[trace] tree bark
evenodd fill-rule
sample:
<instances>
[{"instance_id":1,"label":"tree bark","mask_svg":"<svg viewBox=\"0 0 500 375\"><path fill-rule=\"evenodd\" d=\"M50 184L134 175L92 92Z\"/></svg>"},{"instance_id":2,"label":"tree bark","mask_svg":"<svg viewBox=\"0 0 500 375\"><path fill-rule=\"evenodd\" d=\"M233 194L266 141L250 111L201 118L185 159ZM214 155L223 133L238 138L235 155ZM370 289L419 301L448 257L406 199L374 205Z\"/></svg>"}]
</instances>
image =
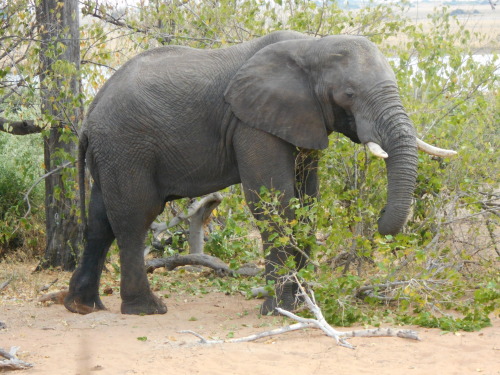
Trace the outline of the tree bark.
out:
<instances>
[{"instance_id":1,"label":"tree bark","mask_svg":"<svg viewBox=\"0 0 500 375\"><path fill-rule=\"evenodd\" d=\"M80 86L79 78L80 60L79 33L79 13L77 0L41 0L36 9L36 16L41 40L40 53L41 109L46 120L51 124L51 128L44 137L44 158L45 170L49 171L67 161L76 159L76 130L81 119L81 106L79 98ZM76 185L74 169L68 169L47 177L45 181L45 202L47 243L44 256L37 269L52 267L59 267L65 270L71 270L75 268L82 241L82 227L78 221Z\"/></svg>"}]
</instances>

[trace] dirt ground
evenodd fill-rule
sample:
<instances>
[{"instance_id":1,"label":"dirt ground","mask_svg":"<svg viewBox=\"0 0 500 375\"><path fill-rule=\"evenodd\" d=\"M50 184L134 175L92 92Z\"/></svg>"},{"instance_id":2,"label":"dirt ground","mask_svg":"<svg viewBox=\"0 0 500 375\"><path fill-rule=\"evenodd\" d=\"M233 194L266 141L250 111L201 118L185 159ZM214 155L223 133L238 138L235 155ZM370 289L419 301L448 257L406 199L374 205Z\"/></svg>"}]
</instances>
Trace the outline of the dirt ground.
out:
<instances>
[{"instance_id":1,"label":"dirt ground","mask_svg":"<svg viewBox=\"0 0 500 375\"><path fill-rule=\"evenodd\" d=\"M0 293L0 321L6 324L8 328L0 330L0 347L9 350L11 346L20 346L19 358L33 364L33 368L23 371L29 374L153 374L173 372L177 374L320 374L432 374L475 374L500 375L500 319L495 318L493 326L477 332L444 333L440 330L410 327L419 331L421 342L398 338L354 338L349 340L357 349L352 350L337 346L334 341L316 330L299 331L252 342L235 344L201 345L195 336L178 332L182 330L193 330L208 338L240 337L283 326L290 323L279 317L262 317L257 313L261 300L247 300L242 295L173 293L166 300L169 310L166 315L146 316L126 316L119 313L120 302L118 293L103 297L103 301L109 310L84 316L70 313L61 305L44 305L37 302L39 286L57 276L61 286L68 282L69 274L50 271L32 276L23 276L22 267L8 271L17 278Z\"/></svg>"}]
</instances>

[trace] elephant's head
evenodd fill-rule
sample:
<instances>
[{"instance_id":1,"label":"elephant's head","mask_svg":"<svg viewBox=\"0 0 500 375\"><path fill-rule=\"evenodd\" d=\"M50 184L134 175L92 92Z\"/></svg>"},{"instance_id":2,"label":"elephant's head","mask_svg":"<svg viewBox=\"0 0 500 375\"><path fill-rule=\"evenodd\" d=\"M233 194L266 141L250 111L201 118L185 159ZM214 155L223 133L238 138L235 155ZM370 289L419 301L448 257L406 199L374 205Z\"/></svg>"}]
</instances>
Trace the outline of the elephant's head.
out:
<instances>
[{"instance_id":1,"label":"elephant's head","mask_svg":"<svg viewBox=\"0 0 500 375\"><path fill-rule=\"evenodd\" d=\"M331 36L320 39L304 39L285 41L270 45L262 49L246 62L235 75L226 91L225 96L235 115L245 124L273 134L298 147L313 149L322 149L328 146L328 135L333 131L341 132L355 142L364 144L377 156L385 159L388 177L388 199L379 222L379 233L384 234L394 234L400 231L406 220L409 212L417 174L417 146L424 144L416 138L414 127L404 109L398 91L395 76L387 61L374 44L362 37L352 36Z\"/></svg>"}]
</instances>

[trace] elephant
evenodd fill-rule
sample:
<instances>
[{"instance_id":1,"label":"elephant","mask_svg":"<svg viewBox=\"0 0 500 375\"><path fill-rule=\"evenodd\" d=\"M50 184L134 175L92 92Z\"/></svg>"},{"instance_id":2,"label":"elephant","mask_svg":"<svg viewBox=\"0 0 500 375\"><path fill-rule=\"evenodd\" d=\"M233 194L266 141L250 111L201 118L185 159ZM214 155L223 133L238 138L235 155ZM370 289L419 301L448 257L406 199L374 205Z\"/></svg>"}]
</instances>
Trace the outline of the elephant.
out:
<instances>
[{"instance_id":1,"label":"elephant","mask_svg":"<svg viewBox=\"0 0 500 375\"><path fill-rule=\"evenodd\" d=\"M316 169L320 150L327 148L331 132L342 133L356 143L366 145L371 152L385 160L388 178L387 203L377 224L380 234L394 234L401 230L409 212L417 174L417 146L440 156L452 155L453 151L435 148L417 139L413 125L403 107L393 71L379 49L365 37L340 35L318 38L291 31L277 31L241 44L219 49L203 50L180 46L164 46L141 53L124 64L100 89L89 108L79 137L78 166L82 214L85 219L85 170L87 166L93 179L86 223L86 241L79 263L71 278L64 305L70 311L83 314L105 309L99 295L99 282L108 250L115 238L118 244L121 267L121 312L125 314L162 314L168 312L165 303L151 291L144 267L144 243L148 228L169 201L185 197L197 197L241 183L246 200L256 220L266 219L258 207L260 187L280 191L283 208L291 198L305 195L316 197L320 191ZM290 310L294 308L296 285L283 280L277 270L289 256L295 257L298 269L306 263L307 250L298 252L292 246L274 247L269 240L273 228L261 232L266 249L265 279L278 285L273 296L267 296L261 307L261 314L274 313L277 306ZM293 219L293 212L284 208L282 214Z\"/></svg>"}]
</instances>

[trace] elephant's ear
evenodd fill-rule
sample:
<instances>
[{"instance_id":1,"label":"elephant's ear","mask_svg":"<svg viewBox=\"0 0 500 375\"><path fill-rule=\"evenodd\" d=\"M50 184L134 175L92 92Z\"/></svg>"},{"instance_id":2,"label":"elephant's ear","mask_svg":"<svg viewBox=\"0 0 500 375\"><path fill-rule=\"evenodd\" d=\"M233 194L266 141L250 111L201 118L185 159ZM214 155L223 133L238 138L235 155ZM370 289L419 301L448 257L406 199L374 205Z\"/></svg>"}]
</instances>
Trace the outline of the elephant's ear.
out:
<instances>
[{"instance_id":1,"label":"elephant's ear","mask_svg":"<svg viewBox=\"0 0 500 375\"><path fill-rule=\"evenodd\" d=\"M325 149L328 145L328 136L319 104L314 96L309 77L300 65L299 51L304 49L304 40L296 40L276 43L268 46L258 52L242 66L229 83L225 93L225 99L231 106L233 112L244 124L259 129L277 136L298 147L312 149Z\"/></svg>"}]
</instances>

